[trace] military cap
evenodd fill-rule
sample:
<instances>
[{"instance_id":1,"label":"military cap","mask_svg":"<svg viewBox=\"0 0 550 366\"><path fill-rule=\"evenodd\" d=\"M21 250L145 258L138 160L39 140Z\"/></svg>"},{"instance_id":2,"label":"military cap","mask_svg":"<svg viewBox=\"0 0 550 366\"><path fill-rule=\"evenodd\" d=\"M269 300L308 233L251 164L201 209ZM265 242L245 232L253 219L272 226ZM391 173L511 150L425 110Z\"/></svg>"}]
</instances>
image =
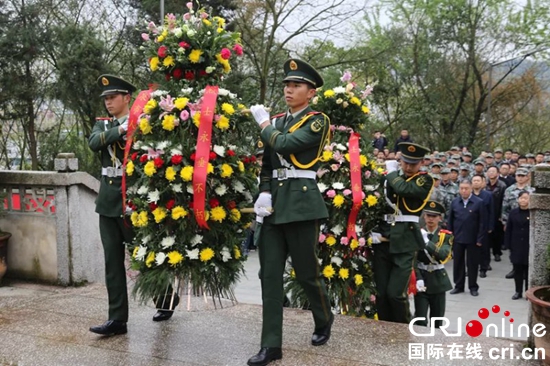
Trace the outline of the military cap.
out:
<instances>
[{"instance_id":1,"label":"military cap","mask_svg":"<svg viewBox=\"0 0 550 366\"><path fill-rule=\"evenodd\" d=\"M435 154L433 158L435 160L441 160L441 156L439 154Z\"/></svg>"},{"instance_id":2,"label":"military cap","mask_svg":"<svg viewBox=\"0 0 550 366\"><path fill-rule=\"evenodd\" d=\"M310 84L316 88L322 87L324 83L323 78L319 74L312 66L305 62L297 59L290 59L285 62L284 67L285 79L284 77L283 82L291 81L304 83L305 82Z\"/></svg>"},{"instance_id":3,"label":"military cap","mask_svg":"<svg viewBox=\"0 0 550 366\"><path fill-rule=\"evenodd\" d=\"M503 149L501 148L496 148L494 151L494 153L503 153Z\"/></svg>"},{"instance_id":4,"label":"military cap","mask_svg":"<svg viewBox=\"0 0 550 366\"><path fill-rule=\"evenodd\" d=\"M491 153L487 153L489 154L486 154L485 158L494 158L493 154Z\"/></svg>"},{"instance_id":5,"label":"military cap","mask_svg":"<svg viewBox=\"0 0 550 366\"><path fill-rule=\"evenodd\" d=\"M543 159L544 162L547 163L545 162L550 162L550 155L545 155Z\"/></svg>"},{"instance_id":6,"label":"military cap","mask_svg":"<svg viewBox=\"0 0 550 366\"><path fill-rule=\"evenodd\" d=\"M457 164L457 161L454 159L449 159L447 162L447 164Z\"/></svg>"},{"instance_id":7,"label":"military cap","mask_svg":"<svg viewBox=\"0 0 550 366\"><path fill-rule=\"evenodd\" d=\"M428 172L428 168L425 166L421 166L419 170L422 172Z\"/></svg>"},{"instance_id":8,"label":"military cap","mask_svg":"<svg viewBox=\"0 0 550 366\"><path fill-rule=\"evenodd\" d=\"M438 215L442 215L445 213L445 209L443 205L440 203L436 201L428 201L424 209L424 213Z\"/></svg>"},{"instance_id":9,"label":"military cap","mask_svg":"<svg viewBox=\"0 0 550 366\"><path fill-rule=\"evenodd\" d=\"M456 151L460 150L458 146L454 146L450 148L451 151L455 151L456 149Z\"/></svg>"},{"instance_id":10,"label":"military cap","mask_svg":"<svg viewBox=\"0 0 550 366\"><path fill-rule=\"evenodd\" d=\"M528 169L521 167L517 169L515 174L518 175L523 175L525 176L529 174L529 173Z\"/></svg>"},{"instance_id":11,"label":"military cap","mask_svg":"<svg viewBox=\"0 0 550 366\"><path fill-rule=\"evenodd\" d=\"M534 158L535 156L535 155L531 153L528 153L524 156L527 158Z\"/></svg>"},{"instance_id":12,"label":"military cap","mask_svg":"<svg viewBox=\"0 0 550 366\"><path fill-rule=\"evenodd\" d=\"M97 80L97 82L102 91L100 97L116 94L131 94L137 89L135 86L119 77L107 74L102 74Z\"/></svg>"},{"instance_id":13,"label":"military cap","mask_svg":"<svg viewBox=\"0 0 550 366\"><path fill-rule=\"evenodd\" d=\"M454 154L451 156L451 160L452 159L459 161L461 158L462 157L458 154Z\"/></svg>"},{"instance_id":14,"label":"military cap","mask_svg":"<svg viewBox=\"0 0 550 366\"><path fill-rule=\"evenodd\" d=\"M438 174L430 173L431 177L434 179L441 180L441 176Z\"/></svg>"},{"instance_id":15,"label":"military cap","mask_svg":"<svg viewBox=\"0 0 550 366\"><path fill-rule=\"evenodd\" d=\"M443 168L440 173L441 175L445 174L449 174L451 170L452 169L445 167L447 168Z\"/></svg>"},{"instance_id":16,"label":"military cap","mask_svg":"<svg viewBox=\"0 0 550 366\"><path fill-rule=\"evenodd\" d=\"M436 167L435 166L442 168L440 167L443 167L443 164L439 162L435 162L431 164L432 167Z\"/></svg>"},{"instance_id":17,"label":"military cap","mask_svg":"<svg viewBox=\"0 0 550 366\"><path fill-rule=\"evenodd\" d=\"M463 156L467 156L472 157L472 153L468 151L467 151L463 153Z\"/></svg>"},{"instance_id":18,"label":"military cap","mask_svg":"<svg viewBox=\"0 0 550 366\"><path fill-rule=\"evenodd\" d=\"M470 168L469 166L465 164L461 164L460 166L460 170L468 170L469 172Z\"/></svg>"},{"instance_id":19,"label":"military cap","mask_svg":"<svg viewBox=\"0 0 550 366\"><path fill-rule=\"evenodd\" d=\"M432 160L432 159L431 155L425 155L424 158L424 160Z\"/></svg>"},{"instance_id":20,"label":"military cap","mask_svg":"<svg viewBox=\"0 0 550 366\"><path fill-rule=\"evenodd\" d=\"M263 155L264 153L264 145L262 141L260 140L256 143L257 148L254 155L258 156L259 155Z\"/></svg>"},{"instance_id":21,"label":"military cap","mask_svg":"<svg viewBox=\"0 0 550 366\"><path fill-rule=\"evenodd\" d=\"M398 144L398 149L401 153L402 160L407 163L411 164L415 164L421 161L423 158L430 150L423 146L413 143L406 142L402 142Z\"/></svg>"},{"instance_id":22,"label":"military cap","mask_svg":"<svg viewBox=\"0 0 550 366\"><path fill-rule=\"evenodd\" d=\"M486 165L484 161L480 159L478 159L474 161L474 165L481 165L485 166Z\"/></svg>"},{"instance_id":23,"label":"military cap","mask_svg":"<svg viewBox=\"0 0 550 366\"><path fill-rule=\"evenodd\" d=\"M454 166L450 168L450 171L454 171L459 172L459 168L455 166Z\"/></svg>"}]
</instances>

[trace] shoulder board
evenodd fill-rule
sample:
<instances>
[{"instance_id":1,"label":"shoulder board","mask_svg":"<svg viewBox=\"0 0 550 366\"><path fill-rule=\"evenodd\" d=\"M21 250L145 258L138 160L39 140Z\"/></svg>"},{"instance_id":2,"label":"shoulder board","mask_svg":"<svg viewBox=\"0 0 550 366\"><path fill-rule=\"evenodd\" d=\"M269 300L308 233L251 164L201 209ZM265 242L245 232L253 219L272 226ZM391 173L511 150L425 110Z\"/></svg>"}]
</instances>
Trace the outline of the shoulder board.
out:
<instances>
[{"instance_id":1,"label":"shoulder board","mask_svg":"<svg viewBox=\"0 0 550 366\"><path fill-rule=\"evenodd\" d=\"M306 115L311 115L322 114L322 112L314 111L310 111L312 112L308 112Z\"/></svg>"},{"instance_id":2,"label":"shoulder board","mask_svg":"<svg viewBox=\"0 0 550 366\"><path fill-rule=\"evenodd\" d=\"M444 229L441 229L440 232L441 233L452 235L452 232L448 230Z\"/></svg>"},{"instance_id":3,"label":"shoulder board","mask_svg":"<svg viewBox=\"0 0 550 366\"><path fill-rule=\"evenodd\" d=\"M281 113L271 116L270 119L277 118L284 116L286 113L287 112L282 112L284 113Z\"/></svg>"}]
</instances>

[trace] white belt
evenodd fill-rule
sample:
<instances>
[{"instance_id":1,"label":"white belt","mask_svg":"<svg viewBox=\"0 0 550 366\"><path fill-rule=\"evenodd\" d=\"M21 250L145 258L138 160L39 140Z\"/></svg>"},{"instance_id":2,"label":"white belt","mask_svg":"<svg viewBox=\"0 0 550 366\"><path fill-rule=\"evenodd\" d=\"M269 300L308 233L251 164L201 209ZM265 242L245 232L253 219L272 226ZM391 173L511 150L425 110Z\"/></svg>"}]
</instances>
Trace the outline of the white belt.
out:
<instances>
[{"instance_id":1,"label":"white belt","mask_svg":"<svg viewBox=\"0 0 550 366\"><path fill-rule=\"evenodd\" d=\"M410 222L419 223L419 217L414 215L384 215L384 219L389 223L398 222Z\"/></svg>"},{"instance_id":2,"label":"white belt","mask_svg":"<svg viewBox=\"0 0 550 366\"><path fill-rule=\"evenodd\" d=\"M436 270L444 269L444 265L442 264L429 264L427 265L423 263L420 262L416 264L419 269L425 270L429 272Z\"/></svg>"},{"instance_id":3,"label":"white belt","mask_svg":"<svg viewBox=\"0 0 550 366\"><path fill-rule=\"evenodd\" d=\"M106 167L102 167L102 174L103 176L114 177L122 177L123 175L123 170L122 168Z\"/></svg>"},{"instance_id":4,"label":"white belt","mask_svg":"<svg viewBox=\"0 0 550 366\"><path fill-rule=\"evenodd\" d=\"M316 172L311 170L288 169L284 168L280 168L278 169L274 169L272 173L272 178L280 180L284 180L292 178L299 178L316 179Z\"/></svg>"}]
</instances>

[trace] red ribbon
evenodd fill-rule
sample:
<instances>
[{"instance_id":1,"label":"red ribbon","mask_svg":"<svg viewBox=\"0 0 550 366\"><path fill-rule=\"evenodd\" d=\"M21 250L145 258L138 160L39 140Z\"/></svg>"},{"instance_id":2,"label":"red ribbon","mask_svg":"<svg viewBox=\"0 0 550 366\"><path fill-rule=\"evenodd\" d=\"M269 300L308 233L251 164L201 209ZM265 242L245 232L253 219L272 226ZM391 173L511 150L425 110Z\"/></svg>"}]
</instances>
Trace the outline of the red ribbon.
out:
<instances>
[{"instance_id":1,"label":"red ribbon","mask_svg":"<svg viewBox=\"0 0 550 366\"><path fill-rule=\"evenodd\" d=\"M123 163L122 190L122 212L124 216L126 208L126 166L128 158L129 153L132 145L132 138L138 124L138 120L139 116L143 113L143 109L146 104L150 99L152 89L148 89L140 92L137 97L130 110L128 122L128 128L126 136L127 137L125 146Z\"/></svg>"},{"instance_id":2,"label":"red ribbon","mask_svg":"<svg viewBox=\"0 0 550 366\"><path fill-rule=\"evenodd\" d=\"M350 168L350 173L352 192L352 199L353 205L348 219L347 228L347 238L349 239L352 237L357 240L357 236L355 228L357 219L357 216L362 204L362 186L360 154L359 143L360 135L357 133L351 133L349 140Z\"/></svg>"},{"instance_id":3,"label":"red ribbon","mask_svg":"<svg viewBox=\"0 0 550 366\"><path fill-rule=\"evenodd\" d=\"M195 218L199 226L205 228L209 229L206 220L205 206L206 196L206 181L212 133L212 125L218 93L218 86L209 86L205 87L204 95L202 100L200 122L196 148L196 155L193 173L193 207Z\"/></svg>"}]
</instances>

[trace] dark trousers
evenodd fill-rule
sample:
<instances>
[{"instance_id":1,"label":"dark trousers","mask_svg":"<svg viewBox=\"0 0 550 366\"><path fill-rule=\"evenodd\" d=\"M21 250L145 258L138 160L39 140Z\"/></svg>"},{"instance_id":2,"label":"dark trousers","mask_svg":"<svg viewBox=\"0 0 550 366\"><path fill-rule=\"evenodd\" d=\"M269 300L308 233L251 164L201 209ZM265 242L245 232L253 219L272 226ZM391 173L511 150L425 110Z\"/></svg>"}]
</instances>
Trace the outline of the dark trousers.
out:
<instances>
[{"instance_id":1,"label":"dark trousers","mask_svg":"<svg viewBox=\"0 0 550 366\"><path fill-rule=\"evenodd\" d=\"M429 325L428 324L428 309L429 311L429 318L438 317L443 317L445 313L446 298L446 294L445 292L433 294L428 294L425 292L419 292L414 296L415 310L415 317L423 317L427 319L424 321L419 321L414 324L425 326ZM440 327L443 321L439 320L434 323L436 329Z\"/></svg>"},{"instance_id":2,"label":"dark trousers","mask_svg":"<svg viewBox=\"0 0 550 366\"><path fill-rule=\"evenodd\" d=\"M470 244L458 243L453 244L453 256L454 260L453 269L453 280L457 289L464 290L465 286L465 270L467 267L468 281L468 288L471 290L478 290L479 288L477 281L478 273L482 252L482 247L477 246L475 243Z\"/></svg>"},{"instance_id":3,"label":"dark trousers","mask_svg":"<svg viewBox=\"0 0 550 366\"><path fill-rule=\"evenodd\" d=\"M317 220L306 221L275 225L267 217L261 228L258 245L261 269L260 273L262 292L263 318L261 347L281 347L282 343L283 309L283 277L286 261L290 253L297 280L304 290L311 308L316 328L321 328L328 324L332 316L330 303L318 260L317 251L319 232L319 225Z\"/></svg>"},{"instance_id":4,"label":"dark trousers","mask_svg":"<svg viewBox=\"0 0 550 366\"><path fill-rule=\"evenodd\" d=\"M486 238L482 245L481 249L480 266L480 271L487 271L490 265L491 259L491 245L489 240L488 233L486 237Z\"/></svg>"},{"instance_id":5,"label":"dark trousers","mask_svg":"<svg viewBox=\"0 0 550 366\"><path fill-rule=\"evenodd\" d=\"M526 264L513 264L514 274L515 288L515 292L516 292L522 295L524 287L526 291L527 290L528 284L528 265Z\"/></svg>"},{"instance_id":6,"label":"dark trousers","mask_svg":"<svg viewBox=\"0 0 550 366\"><path fill-rule=\"evenodd\" d=\"M502 255L502 244L504 236L503 226L501 221L497 221L495 224L494 230L489 234L489 241L493 256L494 255Z\"/></svg>"},{"instance_id":7,"label":"dark trousers","mask_svg":"<svg viewBox=\"0 0 550 366\"><path fill-rule=\"evenodd\" d=\"M100 226L100 234L104 250L105 264L105 278L108 295L109 311L109 320L115 320L124 322L128 322L128 298L126 277L125 258L126 250L125 243L131 243L134 235L131 224L118 217L108 217L100 215L99 228Z\"/></svg>"},{"instance_id":8,"label":"dark trousers","mask_svg":"<svg viewBox=\"0 0 550 366\"><path fill-rule=\"evenodd\" d=\"M376 300L378 315L379 320L391 321L401 323L409 323L411 319L410 307L408 299L408 288L413 267L417 251L403 253L391 254L389 250L391 243L385 242L374 246L374 278L378 294Z\"/></svg>"}]
</instances>

